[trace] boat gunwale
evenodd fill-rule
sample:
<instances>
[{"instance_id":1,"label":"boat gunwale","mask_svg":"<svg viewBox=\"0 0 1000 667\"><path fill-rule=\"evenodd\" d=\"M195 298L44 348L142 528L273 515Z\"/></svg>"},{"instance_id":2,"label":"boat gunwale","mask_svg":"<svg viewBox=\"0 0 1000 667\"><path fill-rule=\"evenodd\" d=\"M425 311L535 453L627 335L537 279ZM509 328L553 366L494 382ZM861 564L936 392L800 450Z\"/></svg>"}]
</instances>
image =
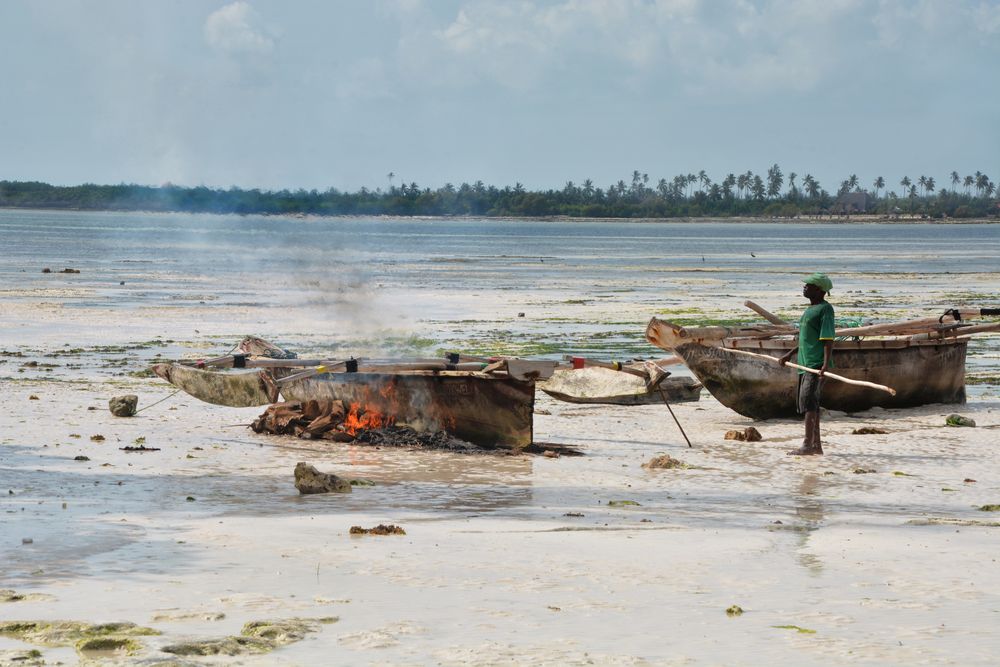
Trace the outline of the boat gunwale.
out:
<instances>
[{"instance_id":1,"label":"boat gunwale","mask_svg":"<svg viewBox=\"0 0 1000 667\"><path fill-rule=\"evenodd\" d=\"M531 382L535 380L521 380L505 373L498 373L494 374L475 371L419 370L404 370L377 372L369 371L347 372L343 370L336 370L317 374L301 380L317 380L332 376L337 378L346 377L382 377L405 376L428 377L471 377L489 380L511 380L519 382ZM204 369L176 362L164 363L163 365L174 366L189 370L220 376L254 375L264 371L277 375L274 371L285 370L309 370L309 367L302 368L282 367L250 368L220 368Z\"/></svg>"},{"instance_id":2,"label":"boat gunwale","mask_svg":"<svg viewBox=\"0 0 1000 667\"><path fill-rule=\"evenodd\" d=\"M950 345L962 345L968 343L968 339L949 337L950 338L918 340L908 339L888 339L834 340L834 350L877 350L902 349L913 347ZM780 349L787 350L797 346L799 341L795 338L783 339L730 338L719 341L719 346L736 349L752 348L757 349ZM698 344L708 347L717 347L705 341L696 339L685 339L681 344Z\"/></svg>"}]
</instances>

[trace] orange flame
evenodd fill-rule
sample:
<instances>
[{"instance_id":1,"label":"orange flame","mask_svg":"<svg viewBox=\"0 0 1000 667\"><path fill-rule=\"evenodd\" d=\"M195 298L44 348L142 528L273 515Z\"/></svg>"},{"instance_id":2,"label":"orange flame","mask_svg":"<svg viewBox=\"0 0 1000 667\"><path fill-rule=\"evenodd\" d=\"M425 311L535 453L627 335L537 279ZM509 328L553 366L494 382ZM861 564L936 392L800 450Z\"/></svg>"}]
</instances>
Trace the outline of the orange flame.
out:
<instances>
[{"instance_id":1,"label":"orange flame","mask_svg":"<svg viewBox=\"0 0 1000 667\"><path fill-rule=\"evenodd\" d=\"M456 420L454 416L450 414L445 414L440 416L441 425L446 431L453 432L456 428Z\"/></svg>"},{"instance_id":2,"label":"orange flame","mask_svg":"<svg viewBox=\"0 0 1000 667\"><path fill-rule=\"evenodd\" d=\"M346 431L349 435L356 435L360 430L377 429L386 426L391 426L395 421L395 416L387 415L371 405L363 407L359 402L352 403L343 423Z\"/></svg>"}]
</instances>

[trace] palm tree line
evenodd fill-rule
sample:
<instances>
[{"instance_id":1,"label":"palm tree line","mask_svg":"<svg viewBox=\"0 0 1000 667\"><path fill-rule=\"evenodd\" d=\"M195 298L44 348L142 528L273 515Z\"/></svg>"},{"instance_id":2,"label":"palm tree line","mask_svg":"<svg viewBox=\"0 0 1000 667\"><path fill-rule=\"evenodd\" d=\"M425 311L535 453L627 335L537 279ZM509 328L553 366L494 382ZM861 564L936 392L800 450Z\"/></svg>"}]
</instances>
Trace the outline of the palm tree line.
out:
<instances>
[{"instance_id":1,"label":"palm tree line","mask_svg":"<svg viewBox=\"0 0 1000 667\"><path fill-rule=\"evenodd\" d=\"M846 177L832 194L811 174L786 173L775 163L763 175L752 172L729 173L717 182L703 170L652 181L648 174L635 169L630 177L600 188L592 179L566 183L561 189L529 190L521 183L500 188L480 181L430 188L406 182L393 171L386 174L388 187L345 192L337 189L264 191L255 189L132 185L102 185L56 186L35 182L0 181L0 207L173 211L232 213L343 215L433 215L610 217L641 218L823 215L833 209L838 198L849 193L866 192L873 199L873 212L889 215L902 211L935 217L981 217L998 215L997 185L982 171L964 176L953 170L948 177L951 188L941 187L933 176L901 177L896 190L884 176L877 176L867 188L854 173Z\"/></svg>"}]
</instances>

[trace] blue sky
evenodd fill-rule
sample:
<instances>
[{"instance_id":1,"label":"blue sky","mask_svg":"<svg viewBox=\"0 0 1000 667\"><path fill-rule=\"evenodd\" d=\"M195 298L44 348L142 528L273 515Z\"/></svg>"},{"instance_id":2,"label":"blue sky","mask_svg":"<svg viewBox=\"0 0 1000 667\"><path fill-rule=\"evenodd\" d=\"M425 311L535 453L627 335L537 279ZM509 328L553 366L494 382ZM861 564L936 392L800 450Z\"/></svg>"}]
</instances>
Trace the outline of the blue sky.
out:
<instances>
[{"instance_id":1,"label":"blue sky","mask_svg":"<svg viewBox=\"0 0 1000 667\"><path fill-rule=\"evenodd\" d=\"M0 55L7 67L0 91L0 178L70 184L93 182L355 190L388 186L387 176L432 187L465 181L546 189L589 178L604 187L639 170L653 180L704 170L717 182L730 172L760 173L777 162L785 173L813 174L828 191L853 172L865 186L881 174L895 188L902 177L932 176L945 188L954 169L964 176L979 170L1000 181L1000 0L372 0L237 0L3 0L0 4Z\"/></svg>"}]
</instances>

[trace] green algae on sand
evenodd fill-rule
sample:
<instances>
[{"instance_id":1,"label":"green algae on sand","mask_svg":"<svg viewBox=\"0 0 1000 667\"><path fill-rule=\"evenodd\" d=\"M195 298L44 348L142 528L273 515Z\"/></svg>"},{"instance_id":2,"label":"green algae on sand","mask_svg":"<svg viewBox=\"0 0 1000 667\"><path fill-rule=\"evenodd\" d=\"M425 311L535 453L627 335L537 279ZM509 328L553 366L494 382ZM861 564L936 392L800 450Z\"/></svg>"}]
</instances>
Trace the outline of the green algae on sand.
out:
<instances>
[{"instance_id":1,"label":"green algae on sand","mask_svg":"<svg viewBox=\"0 0 1000 667\"><path fill-rule=\"evenodd\" d=\"M245 624L241 631L242 636L254 637L273 642L277 646L281 646L302 640L306 634L319 631L321 625L337 622L340 618L334 617L326 617L317 619L291 618L293 619L252 621Z\"/></svg>"},{"instance_id":2,"label":"green algae on sand","mask_svg":"<svg viewBox=\"0 0 1000 667\"><path fill-rule=\"evenodd\" d=\"M7 665L21 667L38 667L46 664L42 652L35 649L27 650L0 650L0 665L7 666Z\"/></svg>"},{"instance_id":3,"label":"green algae on sand","mask_svg":"<svg viewBox=\"0 0 1000 667\"><path fill-rule=\"evenodd\" d=\"M10 637L34 644L54 647L71 645L82 640L109 637L127 637L160 635L159 631L127 622L96 624L73 621L9 621L0 623L0 635Z\"/></svg>"},{"instance_id":4,"label":"green algae on sand","mask_svg":"<svg viewBox=\"0 0 1000 667\"><path fill-rule=\"evenodd\" d=\"M0 603L8 603L28 601L42 601L54 599L54 596L46 594L20 593L11 589L0 589Z\"/></svg>"},{"instance_id":5,"label":"green algae on sand","mask_svg":"<svg viewBox=\"0 0 1000 667\"><path fill-rule=\"evenodd\" d=\"M233 636L176 643L161 648L165 652L181 656L205 656L222 655L231 656L268 653L283 646L300 641L308 634L319 631L322 625L338 622L339 617L323 617L314 619L304 618L296 618L273 620L250 621L244 625L239 636Z\"/></svg>"},{"instance_id":6,"label":"green algae on sand","mask_svg":"<svg viewBox=\"0 0 1000 667\"><path fill-rule=\"evenodd\" d=\"M189 641L163 646L161 651L180 656L215 656L220 655L231 656L268 653L278 647L273 642L253 637L231 636L227 637Z\"/></svg>"},{"instance_id":7,"label":"green algae on sand","mask_svg":"<svg viewBox=\"0 0 1000 667\"><path fill-rule=\"evenodd\" d=\"M134 656L143 650L143 644L129 637L111 636L85 638L80 640L74 645L78 653L87 658L95 658L122 656Z\"/></svg>"}]
</instances>

